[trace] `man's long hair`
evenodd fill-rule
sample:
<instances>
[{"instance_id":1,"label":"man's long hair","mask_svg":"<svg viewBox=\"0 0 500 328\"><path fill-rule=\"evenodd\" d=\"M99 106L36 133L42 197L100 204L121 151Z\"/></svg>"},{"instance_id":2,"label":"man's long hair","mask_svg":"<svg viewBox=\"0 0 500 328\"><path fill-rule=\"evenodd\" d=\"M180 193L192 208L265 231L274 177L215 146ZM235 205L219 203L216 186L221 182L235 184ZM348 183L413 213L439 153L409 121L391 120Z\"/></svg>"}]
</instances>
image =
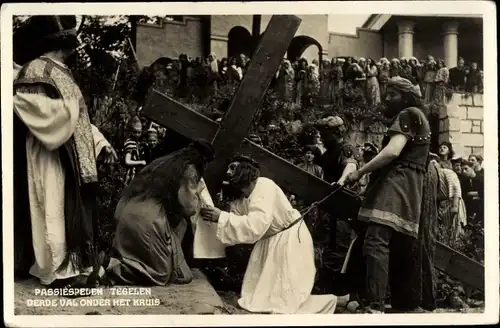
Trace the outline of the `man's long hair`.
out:
<instances>
[{"instance_id":1,"label":"man's long hair","mask_svg":"<svg viewBox=\"0 0 500 328\"><path fill-rule=\"evenodd\" d=\"M248 187L252 182L260 177L260 168L258 163L250 158L245 156L238 155L231 159L229 163L238 161L240 164L236 168L233 176L229 180L230 187L231 185L234 190L240 191L244 188Z\"/></svg>"},{"instance_id":2,"label":"man's long hair","mask_svg":"<svg viewBox=\"0 0 500 328\"><path fill-rule=\"evenodd\" d=\"M134 198L138 200L154 199L160 202L167 215L170 214L180 214L182 211L178 198L178 194L184 174L189 165L194 165L200 179L204 173L204 169L207 163L213 160L213 149L209 143L196 141L187 147L165 156L159 158L152 162L137 174L132 181L123 191L121 196L122 200L126 200Z\"/></svg>"}]
</instances>

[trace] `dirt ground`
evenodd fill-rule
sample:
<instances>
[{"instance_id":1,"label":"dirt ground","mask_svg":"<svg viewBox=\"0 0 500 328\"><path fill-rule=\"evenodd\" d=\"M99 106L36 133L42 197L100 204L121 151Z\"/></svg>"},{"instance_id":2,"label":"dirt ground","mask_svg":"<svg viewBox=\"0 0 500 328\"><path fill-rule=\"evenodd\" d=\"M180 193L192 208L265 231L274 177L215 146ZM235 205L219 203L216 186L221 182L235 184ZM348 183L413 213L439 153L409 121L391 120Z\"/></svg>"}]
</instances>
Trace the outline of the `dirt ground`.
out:
<instances>
[{"instance_id":1,"label":"dirt ground","mask_svg":"<svg viewBox=\"0 0 500 328\"><path fill-rule=\"evenodd\" d=\"M228 314L251 314L245 310L244 310L239 307L237 301L239 296L236 292L217 291L222 300L224 304L224 309L223 313ZM460 310L449 309L447 308L438 308L432 313L480 313L484 312L484 308L472 308ZM351 314L348 310L343 307L339 306L335 309L335 314Z\"/></svg>"},{"instance_id":2,"label":"dirt ground","mask_svg":"<svg viewBox=\"0 0 500 328\"><path fill-rule=\"evenodd\" d=\"M57 296L36 296L35 291L40 288L40 284L34 279L15 283L15 315L68 315L73 314L80 315L84 314L105 315L111 315L122 314L126 315L139 314L219 314L224 313L223 302L203 274L198 270L193 270L194 279L189 285L171 285L164 287L151 287L151 295L133 296L113 296L111 292L119 290L106 287L102 288L103 296L92 296L73 299ZM27 303L36 300L54 300L56 306L45 304L45 306L34 306ZM102 304L85 304L89 302L100 303ZM123 300L123 304L118 304L119 299ZM128 305L126 299L130 299ZM133 304L134 300L138 304Z\"/></svg>"},{"instance_id":3,"label":"dirt ground","mask_svg":"<svg viewBox=\"0 0 500 328\"><path fill-rule=\"evenodd\" d=\"M122 290L117 286L113 289L106 287L102 289L103 295L72 299L64 297L35 295L35 291L42 289L35 279L15 283L15 315L69 315L73 314L80 315L84 314L91 315L112 315L123 314L127 315L140 314L222 314L237 315L250 313L240 308L237 303L240 294L234 292L220 291L215 291L201 271L193 269L194 279L189 285L171 285L164 287L151 287L151 295L133 296L112 295L113 291ZM482 313L485 308L471 308L466 310L440 309L435 310L434 313ZM53 300L54 306L48 304L36 306L28 303L34 300ZM342 314L350 314L345 308L337 307L335 313ZM132 304L135 302L145 302L142 304ZM118 303L121 298L123 304Z\"/></svg>"}]
</instances>

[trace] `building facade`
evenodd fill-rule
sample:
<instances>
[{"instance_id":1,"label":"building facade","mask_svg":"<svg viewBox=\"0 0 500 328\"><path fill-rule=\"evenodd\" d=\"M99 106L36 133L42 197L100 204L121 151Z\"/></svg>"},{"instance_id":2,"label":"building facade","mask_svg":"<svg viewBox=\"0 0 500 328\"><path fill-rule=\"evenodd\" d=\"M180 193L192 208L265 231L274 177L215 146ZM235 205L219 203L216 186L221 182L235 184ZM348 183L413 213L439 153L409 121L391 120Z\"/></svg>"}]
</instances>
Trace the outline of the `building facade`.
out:
<instances>
[{"instance_id":1,"label":"building facade","mask_svg":"<svg viewBox=\"0 0 500 328\"><path fill-rule=\"evenodd\" d=\"M444 59L446 65L451 68L456 66L458 57L463 57L467 63L477 62L479 67L483 69L483 35L482 18L471 15L398 16L373 14L357 31L355 36L328 32L328 15L301 15L302 22L285 55L288 59L293 60L303 57L309 60L336 57L363 57L377 60L383 56L389 59L414 56L418 59L424 59L431 54L435 59ZM198 57L205 58L212 52L218 58L237 56L243 54L251 56L270 20L271 15L224 15L206 16L173 16L168 19L161 19L155 24L136 24L136 54L141 67L148 66L160 57L178 58L182 53L194 58ZM483 112L482 95L467 96L462 94L454 94L451 100L440 114L439 133L439 141L450 141L459 155L466 156L473 153L482 155L484 144L482 116Z\"/></svg>"},{"instance_id":2,"label":"building facade","mask_svg":"<svg viewBox=\"0 0 500 328\"><path fill-rule=\"evenodd\" d=\"M328 32L328 15L300 15L302 22L289 47L286 57L292 60L303 57L310 61L314 59L320 60L324 57L344 57L348 56L378 59L382 57L395 58L414 56L421 60L429 55L443 59L449 68L456 66L457 58L462 56L468 62L476 62L482 68L483 60L482 18L474 15L442 15L426 16L422 15L404 16L381 14L372 14L354 36ZM205 57L212 52L219 58L236 56L242 53L251 56L263 32L271 19L271 15L206 15L204 16L175 16L175 19L165 19L156 24L148 24L138 23L136 30L136 45L138 61L141 66L149 65L161 56L175 58L184 53L191 57Z\"/></svg>"},{"instance_id":3,"label":"building facade","mask_svg":"<svg viewBox=\"0 0 500 328\"><path fill-rule=\"evenodd\" d=\"M377 60L383 56L389 59L414 56L418 59L424 59L431 54L435 59L442 58L448 68L456 67L458 57L463 57L468 63L477 62L479 67L483 67L483 39L482 18L475 15L462 15L406 16L374 14L370 16L363 26L357 29L356 36L330 33L328 54L333 57L340 56L367 57Z\"/></svg>"},{"instance_id":4,"label":"building facade","mask_svg":"<svg viewBox=\"0 0 500 328\"><path fill-rule=\"evenodd\" d=\"M136 51L140 67L151 64L160 57L178 58L179 54L186 54L191 57L206 57L213 52L218 58L229 57L245 54L251 56L260 38L270 21L272 15L206 15L204 16L183 16L174 20L164 20L156 24L150 24L138 23L136 29ZM302 22L295 36L290 45L286 56L292 60L303 57L309 60L318 59L328 55L329 42L328 21L328 15L301 15Z\"/></svg>"}]
</instances>

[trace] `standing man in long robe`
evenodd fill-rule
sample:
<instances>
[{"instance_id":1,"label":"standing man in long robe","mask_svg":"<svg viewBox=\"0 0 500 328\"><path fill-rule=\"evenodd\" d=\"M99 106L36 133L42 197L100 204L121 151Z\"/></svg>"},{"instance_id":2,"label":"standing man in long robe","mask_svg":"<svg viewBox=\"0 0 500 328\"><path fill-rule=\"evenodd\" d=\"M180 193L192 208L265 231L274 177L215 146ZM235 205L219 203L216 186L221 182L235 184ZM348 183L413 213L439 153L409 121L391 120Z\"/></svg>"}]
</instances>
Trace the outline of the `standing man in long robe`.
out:
<instances>
[{"instance_id":1,"label":"standing man in long robe","mask_svg":"<svg viewBox=\"0 0 500 328\"><path fill-rule=\"evenodd\" d=\"M14 136L16 152L14 180L15 198L14 220L16 254L15 259L16 275L26 276L26 272L38 278L43 285L54 287L66 286L74 287L85 283L85 275L90 273L95 254L94 243L94 212L96 204L95 190L98 186L96 158L103 149L106 163L113 163L116 159L116 153L96 127L91 124L83 96L66 63L74 59L77 44L77 16L32 16L14 37L14 49L23 53L16 58L22 66L14 81L13 107L15 115Z\"/></svg>"},{"instance_id":2,"label":"standing man in long robe","mask_svg":"<svg viewBox=\"0 0 500 328\"><path fill-rule=\"evenodd\" d=\"M237 156L232 159L227 172L230 186L240 195L231 203L231 212L226 212L210 206L201 209L201 215L205 220L217 223L217 238L226 245L245 244L255 244L245 274L239 304L242 308L250 312L280 314L328 313L333 314L337 303L337 297L333 295L311 295L316 273L313 244L310 232L302 220L301 214L293 208L285 194L278 185L270 179L261 177L258 163L245 156Z\"/></svg>"}]
</instances>

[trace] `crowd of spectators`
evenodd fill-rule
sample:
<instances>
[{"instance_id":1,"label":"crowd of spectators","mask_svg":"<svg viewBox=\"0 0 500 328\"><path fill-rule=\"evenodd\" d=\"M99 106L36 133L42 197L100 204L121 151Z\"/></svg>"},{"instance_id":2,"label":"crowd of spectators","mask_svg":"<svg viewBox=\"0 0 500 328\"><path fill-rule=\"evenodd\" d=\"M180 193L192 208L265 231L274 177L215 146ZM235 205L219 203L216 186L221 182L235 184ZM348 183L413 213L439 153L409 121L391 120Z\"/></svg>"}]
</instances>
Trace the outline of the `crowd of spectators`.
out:
<instances>
[{"instance_id":1,"label":"crowd of spectators","mask_svg":"<svg viewBox=\"0 0 500 328\"><path fill-rule=\"evenodd\" d=\"M466 63L463 58L459 58L457 66L449 69L442 59L435 60L433 56L429 56L423 61L414 57L408 58L394 58L389 61L386 57L376 61L371 58L340 57L322 60L321 64L315 59L310 62L303 58L292 62L284 58L270 86L280 94L283 99L300 107L310 104L314 100L327 104L336 104L340 105L344 102L362 103L373 107L380 103L388 80L395 76L405 77L421 88L423 105L446 102L446 94L453 91L472 93L483 93L483 73L476 62ZM212 53L206 58L197 57L193 58L183 54L178 59L161 58L143 71L141 79L154 79L156 88L167 90L181 98L194 96L203 100L210 96L214 89L230 81L241 81L249 68L250 58L245 55L219 59ZM152 83L141 83L146 86Z\"/></svg>"}]
</instances>

